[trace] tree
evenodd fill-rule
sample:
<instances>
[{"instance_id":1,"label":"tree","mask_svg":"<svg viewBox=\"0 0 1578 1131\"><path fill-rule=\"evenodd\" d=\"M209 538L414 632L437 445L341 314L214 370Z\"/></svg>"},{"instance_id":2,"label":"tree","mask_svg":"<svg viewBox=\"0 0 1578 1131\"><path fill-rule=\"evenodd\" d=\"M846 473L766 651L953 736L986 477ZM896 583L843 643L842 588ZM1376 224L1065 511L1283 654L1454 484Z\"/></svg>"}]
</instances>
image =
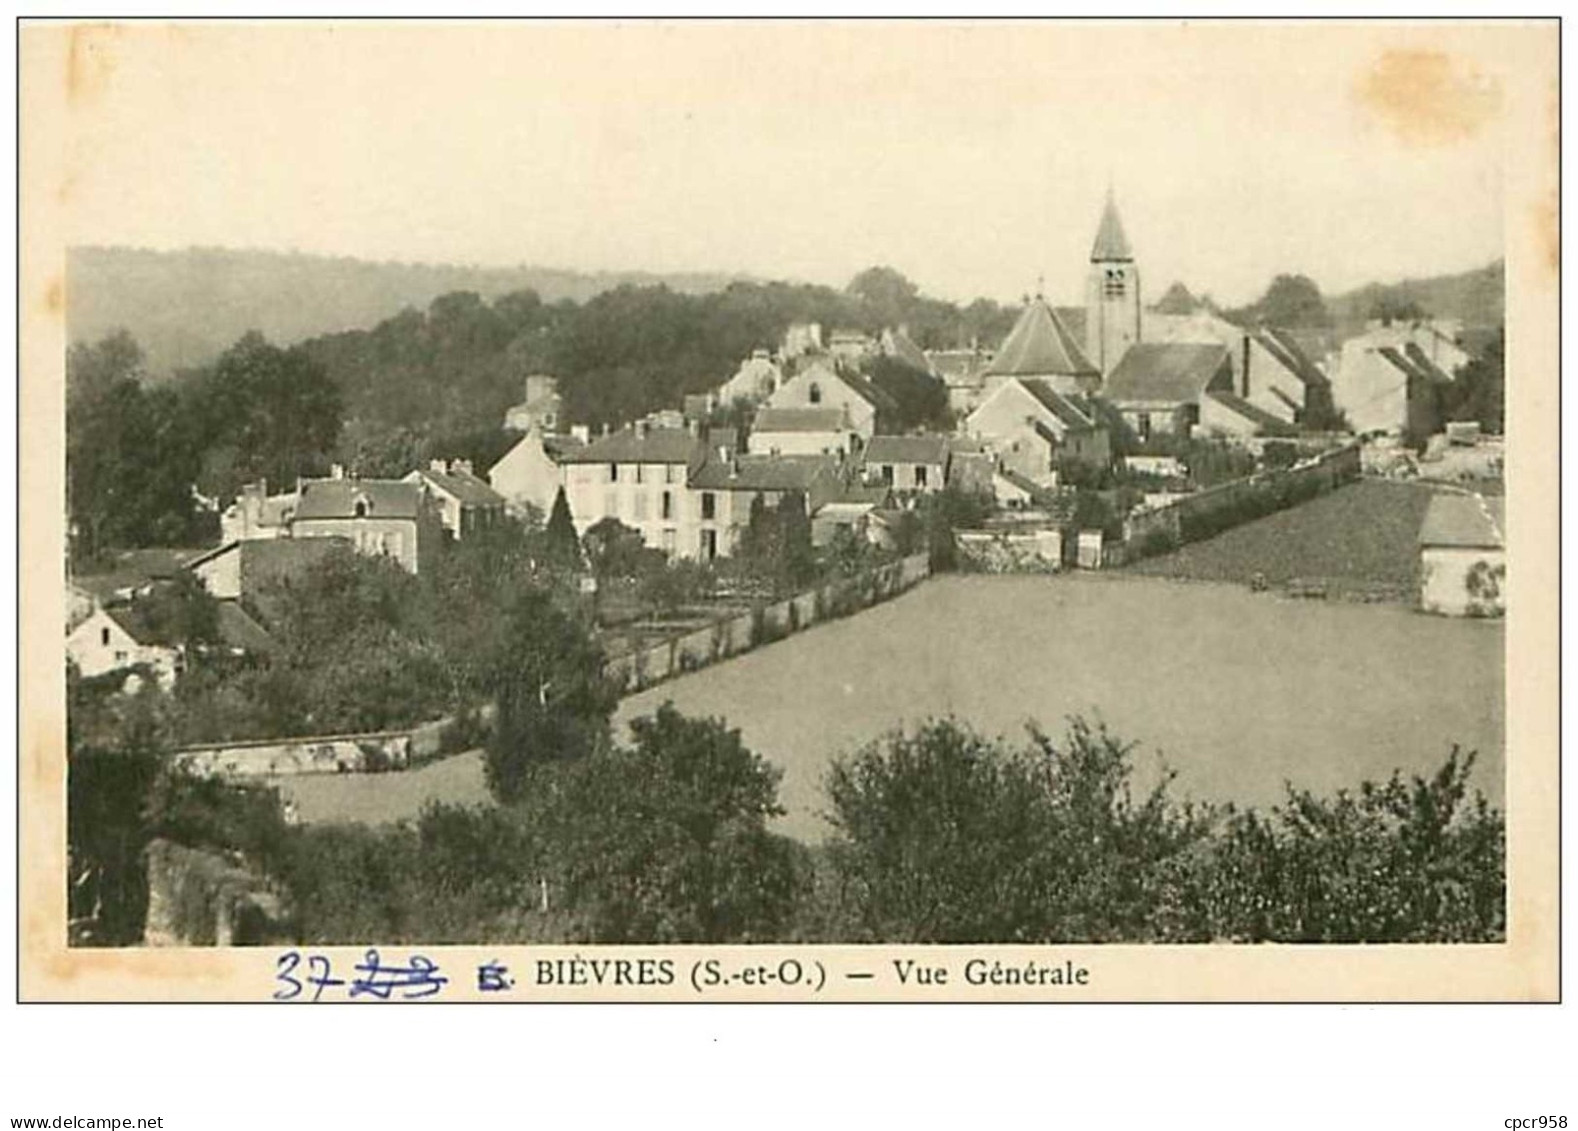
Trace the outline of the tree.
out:
<instances>
[{"instance_id":1,"label":"tree","mask_svg":"<svg viewBox=\"0 0 1578 1131\"><path fill-rule=\"evenodd\" d=\"M302 348L280 349L268 343L259 333L246 334L219 358L211 372L200 376L190 391L192 410L207 440L208 456L202 484L206 493L230 499L244 483L265 479L271 483L293 483L298 475L325 471L340 436L343 407L339 392L323 368Z\"/></svg>"},{"instance_id":2,"label":"tree","mask_svg":"<svg viewBox=\"0 0 1578 1131\"><path fill-rule=\"evenodd\" d=\"M1305 275L1277 275L1263 296L1253 305L1237 313L1240 318L1262 325L1291 329L1330 327L1332 320L1318 286Z\"/></svg>"},{"instance_id":3,"label":"tree","mask_svg":"<svg viewBox=\"0 0 1578 1131\"><path fill-rule=\"evenodd\" d=\"M890 420L883 421L883 430L891 432L906 432L919 428L948 428L952 422L946 384L929 374L919 371L898 359L879 355L869 360L865 367L867 375L876 386L890 396L897 406Z\"/></svg>"},{"instance_id":4,"label":"tree","mask_svg":"<svg viewBox=\"0 0 1578 1131\"><path fill-rule=\"evenodd\" d=\"M201 447L200 434L185 417L179 395L167 388L145 389L142 383L142 353L134 340L122 330L93 345L73 345L67 355L66 469L68 506L73 528L72 554L79 562L97 558L116 548L181 544L198 534L198 518L192 488L198 470Z\"/></svg>"},{"instance_id":5,"label":"tree","mask_svg":"<svg viewBox=\"0 0 1578 1131\"><path fill-rule=\"evenodd\" d=\"M561 486L556 495L546 530L546 542L550 560L563 568L573 568L580 561L580 549L564 488Z\"/></svg>"},{"instance_id":6,"label":"tree","mask_svg":"<svg viewBox=\"0 0 1578 1131\"><path fill-rule=\"evenodd\" d=\"M745 747L738 732L717 719L691 719L665 704L654 715L633 720L634 747L603 751L558 772L555 788L529 803L535 822L544 829L558 863L556 886L589 937L600 942L747 942L781 937L794 908L797 881L793 845L767 830L767 820L783 812L775 800L780 772Z\"/></svg>"},{"instance_id":7,"label":"tree","mask_svg":"<svg viewBox=\"0 0 1578 1131\"><path fill-rule=\"evenodd\" d=\"M846 289L849 295L859 300L868 313L867 324L873 326L895 326L908 321L910 313L919 296L918 288L894 268L883 266L873 266L862 271L853 278Z\"/></svg>"},{"instance_id":8,"label":"tree","mask_svg":"<svg viewBox=\"0 0 1578 1131\"><path fill-rule=\"evenodd\" d=\"M608 743L609 720L618 701L618 690L603 674L603 654L585 625L559 607L548 592L530 588L514 595L502 612L497 649L488 657L485 687L497 708L496 724L486 752L487 779L494 796L505 803L519 800L527 790L535 764L586 757Z\"/></svg>"},{"instance_id":9,"label":"tree","mask_svg":"<svg viewBox=\"0 0 1578 1131\"><path fill-rule=\"evenodd\" d=\"M1486 432L1499 435L1504 429L1505 371L1504 365L1505 327L1498 327L1495 335L1482 352L1458 370L1453 386L1444 393L1448 401L1446 415L1449 420L1478 421Z\"/></svg>"},{"instance_id":10,"label":"tree","mask_svg":"<svg viewBox=\"0 0 1578 1131\"><path fill-rule=\"evenodd\" d=\"M582 539L582 549L595 575L601 580L635 577L645 572L653 552L647 549L641 532L620 522L616 517L608 516L590 526Z\"/></svg>"}]
</instances>

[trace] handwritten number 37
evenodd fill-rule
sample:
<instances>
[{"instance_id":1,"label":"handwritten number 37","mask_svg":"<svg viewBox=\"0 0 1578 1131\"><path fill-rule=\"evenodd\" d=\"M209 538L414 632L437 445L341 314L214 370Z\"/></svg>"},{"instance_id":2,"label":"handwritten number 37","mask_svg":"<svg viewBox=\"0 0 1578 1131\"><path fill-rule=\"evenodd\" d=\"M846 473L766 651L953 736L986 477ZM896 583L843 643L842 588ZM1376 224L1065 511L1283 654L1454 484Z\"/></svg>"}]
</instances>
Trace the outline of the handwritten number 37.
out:
<instances>
[{"instance_id":1,"label":"handwritten number 37","mask_svg":"<svg viewBox=\"0 0 1578 1131\"><path fill-rule=\"evenodd\" d=\"M305 990L303 979L296 974L302 964L302 956L297 951L288 951L277 959L276 981L280 984L272 996L275 1001L288 1001L298 999ZM311 1001L318 1002L325 986L342 983L330 977L331 967L328 959L321 955L310 955L307 960L307 970L304 981L314 986Z\"/></svg>"}]
</instances>

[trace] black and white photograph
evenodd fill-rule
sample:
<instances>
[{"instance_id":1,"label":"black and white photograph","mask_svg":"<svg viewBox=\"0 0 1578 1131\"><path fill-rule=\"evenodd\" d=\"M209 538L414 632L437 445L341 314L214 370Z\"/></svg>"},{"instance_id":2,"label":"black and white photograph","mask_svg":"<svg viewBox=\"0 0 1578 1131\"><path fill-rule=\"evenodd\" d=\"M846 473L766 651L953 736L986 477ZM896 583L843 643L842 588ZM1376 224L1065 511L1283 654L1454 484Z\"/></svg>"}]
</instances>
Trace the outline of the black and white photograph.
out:
<instances>
[{"instance_id":1,"label":"black and white photograph","mask_svg":"<svg viewBox=\"0 0 1578 1131\"><path fill-rule=\"evenodd\" d=\"M792 21L36 23L21 30L24 626L21 753L22 931L38 998L263 1001L572 998L1058 998L1544 1000L1556 996L1556 23ZM158 952L224 952L227 975L189 984ZM1122 964L1190 962L1161 989L1121 973Z\"/></svg>"}]
</instances>

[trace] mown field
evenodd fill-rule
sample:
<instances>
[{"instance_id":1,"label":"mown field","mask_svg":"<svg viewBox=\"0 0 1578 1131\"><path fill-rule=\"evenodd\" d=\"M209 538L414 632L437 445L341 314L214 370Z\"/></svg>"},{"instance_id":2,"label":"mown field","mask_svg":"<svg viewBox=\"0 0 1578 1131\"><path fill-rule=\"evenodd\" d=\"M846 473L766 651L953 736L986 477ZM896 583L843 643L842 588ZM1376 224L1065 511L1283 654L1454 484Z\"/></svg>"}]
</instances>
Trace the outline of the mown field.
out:
<instances>
[{"instance_id":1,"label":"mown field","mask_svg":"<svg viewBox=\"0 0 1578 1131\"><path fill-rule=\"evenodd\" d=\"M284 776L269 779L269 784L278 787L284 800L295 803L299 820L304 823L349 822L377 824L417 818L428 803L438 801L451 804L478 805L493 803L486 786L481 752L472 751L447 757L407 771L372 774L311 774Z\"/></svg>"},{"instance_id":2,"label":"mown field","mask_svg":"<svg viewBox=\"0 0 1578 1131\"><path fill-rule=\"evenodd\" d=\"M1323 584L1331 594L1411 601L1416 582L1418 533L1434 487L1418 483L1367 478L1291 509L1240 526L1204 541L1126 567L1128 572L1171 578L1245 583L1260 573L1274 588L1294 581Z\"/></svg>"}]
</instances>

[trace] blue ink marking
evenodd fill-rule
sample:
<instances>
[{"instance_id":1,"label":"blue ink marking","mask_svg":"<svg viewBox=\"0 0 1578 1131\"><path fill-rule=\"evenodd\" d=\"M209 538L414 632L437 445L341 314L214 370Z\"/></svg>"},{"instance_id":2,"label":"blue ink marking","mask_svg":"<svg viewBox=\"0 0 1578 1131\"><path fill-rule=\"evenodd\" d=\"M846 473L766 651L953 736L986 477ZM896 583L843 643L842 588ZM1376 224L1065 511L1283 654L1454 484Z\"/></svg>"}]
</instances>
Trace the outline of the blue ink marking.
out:
<instances>
[{"instance_id":1,"label":"blue ink marking","mask_svg":"<svg viewBox=\"0 0 1578 1131\"><path fill-rule=\"evenodd\" d=\"M283 987L276 990L272 996L275 1001L285 1001L292 1000L301 994L304 985L292 974L300 964L300 954L295 951L288 951L277 959L276 981L286 983Z\"/></svg>"},{"instance_id":2,"label":"blue ink marking","mask_svg":"<svg viewBox=\"0 0 1578 1131\"><path fill-rule=\"evenodd\" d=\"M494 992L505 991L513 987L514 980L508 977L508 967L498 962L489 962L478 967L477 976L477 987L480 992Z\"/></svg>"},{"instance_id":3,"label":"blue ink marking","mask_svg":"<svg viewBox=\"0 0 1578 1131\"><path fill-rule=\"evenodd\" d=\"M332 986L342 986L346 984L345 979L331 977L331 967L330 960L324 955L311 955L308 960L310 973L306 980L316 987L313 998L314 1003L320 1000L324 988Z\"/></svg>"},{"instance_id":4,"label":"blue ink marking","mask_svg":"<svg viewBox=\"0 0 1578 1131\"><path fill-rule=\"evenodd\" d=\"M440 992L449 979L439 974L437 965L422 955L412 955L408 966L383 966L377 949L369 948L363 961L354 968L362 975L351 983L350 997L355 998L364 994L388 1001L397 989L405 991L402 996L404 1000L413 1000L432 996Z\"/></svg>"}]
</instances>

